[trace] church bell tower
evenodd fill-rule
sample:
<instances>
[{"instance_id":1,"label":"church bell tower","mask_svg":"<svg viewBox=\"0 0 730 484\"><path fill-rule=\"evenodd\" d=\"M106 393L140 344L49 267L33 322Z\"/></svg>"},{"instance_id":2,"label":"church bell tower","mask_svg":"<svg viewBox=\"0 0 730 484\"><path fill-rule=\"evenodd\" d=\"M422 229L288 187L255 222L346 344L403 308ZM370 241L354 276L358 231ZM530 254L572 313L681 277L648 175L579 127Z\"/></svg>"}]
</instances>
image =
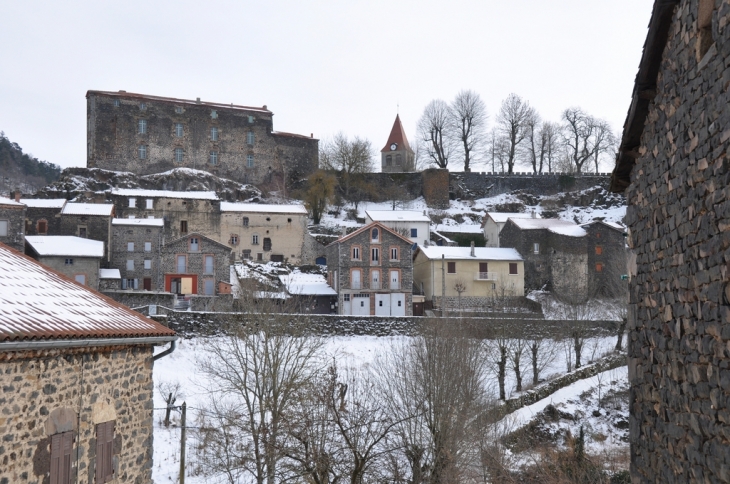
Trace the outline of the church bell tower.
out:
<instances>
[{"instance_id":1,"label":"church bell tower","mask_svg":"<svg viewBox=\"0 0 730 484\"><path fill-rule=\"evenodd\" d=\"M385 147L381 151L381 172L411 172L415 170L415 152L410 148L398 114L397 114Z\"/></svg>"}]
</instances>

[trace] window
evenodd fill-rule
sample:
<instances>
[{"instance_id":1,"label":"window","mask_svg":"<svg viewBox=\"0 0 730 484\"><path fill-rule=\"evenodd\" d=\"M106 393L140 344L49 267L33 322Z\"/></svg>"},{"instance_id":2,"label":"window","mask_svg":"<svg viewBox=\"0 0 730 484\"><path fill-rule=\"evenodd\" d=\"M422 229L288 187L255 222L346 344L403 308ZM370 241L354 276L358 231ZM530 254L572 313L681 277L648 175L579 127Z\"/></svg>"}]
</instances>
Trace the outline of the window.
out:
<instances>
[{"instance_id":1,"label":"window","mask_svg":"<svg viewBox=\"0 0 730 484\"><path fill-rule=\"evenodd\" d=\"M204 256L204 273L207 274L213 274L214 272L214 257L211 255L208 255Z\"/></svg>"},{"instance_id":2,"label":"window","mask_svg":"<svg viewBox=\"0 0 730 484\"><path fill-rule=\"evenodd\" d=\"M183 137L184 132L183 125L182 123L176 123L175 126L175 136L178 137Z\"/></svg>"},{"instance_id":3,"label":"window","mask_svg":"<svg viewBox=\"0 0 730 484\"><path fill-rule=\"evenodd\" d=\"M138 134L147 134L147 120L145 119L142 119L138 120Z\"/></svg>"},{"instance_id":4,"label":"window","mask_svg":"<svg viewBox=\"0 0 730 484\"><path fill-rule=\"evenodd\" d=\"M73 265L74 263L74 259L72 258L66 258L65 261L65 265Z\"/></svg>"},{"instance_id":5,"label":"window","mask_svg":"<svg viewBox=\"0 0 730 484\"><path fill-rule=\"evenodd\" d=\"M182 148L175 148L174 152L174 156L175 162L183 162L184 154L184 152Z\"/></svg>"},{"instance_id":6,"label":"window","mask_svg":"<svg viewBox=\"0 0 730 484\"><path fill-rule=\"evenodd\" d=\"M46 234L47 232L47 221L42 219L37 222L37 233L40 234Z\"/></svg>"},{"instance_id":7,"label":"window","mask_svg":"<svg viewBox=\"0 0 730 484\"><path fill-rule=\"evenodd\" d=\"M0 236L4 237L8 236L8 221L6 220L0 220Z\"/></svg>"},{"instance_id":8,"label":"window","mask_svg":"<svg viewBox=\"0 0 730 484\"><path fill-rule=\"evenodd\" d=\"M146 209L151 210L153 209L153 205L154 201L153 199L146 199Z\"/></svg>"},{"instance_id":9,"label":"window","mask_svg":"<svg viewBox=\"0 0 730 484\"><path fill-rule=\"evenodd\" d=\"M361 272L359 269L355 269L351 271L351 288L354 289L360 289L361 287Z\"/></svg>"},{"instance_id":10,"label":"window","mask_svg":"<svg viewBox=\"0 0 730 484\"><path fill-rule=\"evenodd\" d=\"M397 166L403 165L402 164L402 155L400 154L396 154L395 157L395 162Z\"/></svg>"},{"instance_id":11,"label":"window","mask_svg":"<svg viewBox=\"0 0 730 484\"><path fill-rule=\"evenodd\" d=\"M151 242L145 242L144 245L144 251L147 252L151 252L152 248L152 246Z\"/></svg>"},{"instance_id":12,"label":"window","mask_svg":"<svg viewBox=\"0 0 730 484\"><path fill-rule=\"evenodd\" d=\"M214 295L215 293L214 287L215 287L213 279L205 279L204 282L204 294L207 295Z\"/></svg>"},{"instance_id":13,"label":"window","mask_svg":"<svg viewBox=\"0 0 730 484\"><path fill-rule=\"evenodd\" d=\"M257 259L255 260L259 261L262 261L263 259L263 253L257 253Z\"/></svg>"},{"instance_id":14,"label":"window","mask_svg":"<svg viewBox=\"0 0 730 484\"><path fill-rule=\"evenodd\" d=\"M416 228L411 228L410 231L410 237L414 238L418 237L418 229Z\"/></svg>"},{"instance_id":15,"label":"window","mask_svg":"<svg viewBox=\"0 0 730 484\"><path fill-rule=\"evenodd\" d=\"M540 244L538 243L534 243L533 246L533 250L534 254L539 254L540 252Z\"/></svg>"},{"instance_id":16,"label":"window","mask_svg":"<svg viewBox=\"0 0 730 484\"><path fill-rule=\"evenodd\" d=\"M130 278L125 278L127 279L122 279L122 289L130 289L128 290L137 289L138 287L138 279Z\"/></svg>"},{"instance_id":17,"label":"window","mask_svg":"<svg viewBox=\"0 0 730 484\"><path fill-rule=\"evenodd\" d=\"M243 217L243 225L244 227L248 227L249 225L249 218L247 217Z\"/></svg>"},{"instance_id":18,"label":"window","mask_svg":"<svg viewBox=\"0 0 730 484\"><path fill-rule=\"evenodd\" d=\"M232 234L229 241L229 244L234 246L239 244L239 239L238 235L236 235Z\"/></svg>"},{"instance_id":19,"label":"window","mask_svg":"<svg viewBox=\"0 0 730 484\"><path fill-rule=\"evenodd\" d=\"M144 111L147 108L146 103L142 102L139 105L140 110Z\"/></svg>"},{"instance_id":20,"label":"window","mask_svg":"<svg viewBox=\"0 0 730 484\"><path fill-rule=\"evenodd\" d=\"M74 276L75 281L80 284L85 285L86 285L86 276L83 274L78 274Z\"/></svg>"},{"instance_id":21,"label":"window","mask_svg":"<svg viewBox=\"0 0 730 484\"><path fill-rule=\"evenodd\" d=\"M147 147L144 145L139 145L138 148L138 158L141 159L146 159L147 157Z\"/></svg>"},{"instance_id":22,"label":"window","mask_svg":"<svg viewBox=\"0 0 730 484\"><path fill-rule=\"evenodd\" d=\"M253 124L254 122L254 117L252 116L248 116L248 122L249 124Z\"/></svg>"},{"instance_id":23,"label":"window","mask_svg":"<svg viewBox=\"0 0 730 484\"><path fill-rule=\"evenodd\" d=\"M217 119L218 117L217 111L215 110L211 110L211 114L210 114L212 119Z\"/></svg>"},{"instance_id":24,"label":"window","mask_svg":"<svg viewBox=\"0 0 730 484\"><path fill-rule=\"evenodd\" d=\"M398 248L391 248L390 251L390 260L395 261L399 260L398 259Z\"/></svg>"},{"instance_id":25,"label":"window","mask_svg":"<svg viewBox=\"0 0 730 484\"><path fill-rule=\"evenodd\" d=\"M129 271L134 271L134 260L127 260L126 263L126 270Z\"/></svg>"},{"instance_id":26,"label":"window","mask_svg":"<svg viewBox=\"0 0 730 484\"><path fill-rule=\"evenodd\" d=\"M50 483L55 484L71 484L71 471L73 440L73 431L62 432L51 436L51 450Z\"/></svg>"},{"instance_id":27,"label":"window","mask_svg":"<svg viewBox=\"0 0 730 484\"><path fill-rule=\"evenodd\" d=\"M120 101L117 99L115 99L114 102L114 107L119 107L120 105Z\"/></svg>"},{"instance_id":28,"label":"window","mask_svg":"<svg viewBox=\"0 0 730 484\"><path fill-rule=\"evenodd\" d=\"M181 106L175 106L175 113L180 114L184 113L183 112L183 107Z\"/></svg>"},{"instance_id":29,"label":"window","mask_svg":"<svg viewBox=\"0 0 730 484\"><path fill-rule=\"evenodd\" d=\"M105 483L110 481L114 478L113 463L113 445L115 425L115 420L104 422L96 425L96 460L95 483Z\"/></svg>"},{"instance_id":30,"label":"window","mask_svg":"<svg viewBox=\"0 0 730 484\"><path fill-rule=\"evenodd\" d=\"M144 269L147 270L151 270L151 262L153 262L149 259L145 259L144 262Z\"/></svg>"},{"instance_id":31,"label":"window","mask_svg":"<svg viewBox=\"0 0 730 484\"><path fill-rule=\"evenodd\" d=\"M182 273L187 273L187 259L185 255L177 255L176 260L177 258L177 273L183 274Z\"/></svg>"},{"instance_id":32,"label":"window","mask_svg":"<svg viewBox=\"0 0 730 484\"><path fill-rule=\"evenodd\" d=\"M598 232L594 235L596 235L596 238L601 238L601 234L602 233Z\"/></svg>"},{"instance_id":33,"label":"window","mask_svg":"<svg viewBox=\"0 0 730 484\"><path fill-rule=\"evenodd\" d=\"M254 165L254 157L252 154L248 154L247 157L247 167L252 168Z\"/></svg>"},{"instance_id":34,"label":"window","mask_svg":"<svg viewBox=\"0 0 730 484\"><path fill-rule=\"evenodd\" d=\"M400 285L399 278L400 274L398 270L391 270L390 273L390 289L400 289Z\"/></svg>"},{"instance_id":35,"label":"window","mask_svg":"<svg viewBox=\"0 0 730 484\"><path fill-rule=\"evenodd\" d=\"M181 234L185 234L188 232L188 228L187 221L184 220L180 222L180 232Z\"/></svg>"},{"instance_id":36,"label":"window","mask_svg":"<svg viewBox=\"0 0 730 484\"><path fill-rule=\"evenodd\" d=\"M371 264L374 265L379 265L379 248L375 247L371 247Z\"/></svg>"},{"instance_id":37,"label":"window","mask_svg":"<svg viewBox=\"0 0 730 484\"><path fill-rule=\"evenodd\" d=\"M371 284L370 288L373 289L380 289L380 271L378 270L372 270L371 273Z\"/></svg>"},{"instance_id":38,"label":"window","mask_svg":"<svg viewBox=\"0 0 730 484\"><path fill-rule=\"evenodd\" d=\"M272 247L272 243L270 238L266 237L263 240L263 250L266 251L271 251Z\"/></svg>"},{"instance_id":39,"label":"window","mask_svg":"<svg viewBox=\"0 0 730 484\"><path fill-rule=\"evenodd\" d=\"M392 166L392 155L386 155L386 166Z\"/></svg>"},{"instance_id":40,"label":"window","mask_svg":"<svg viewBox=\"0 0 730 484\"><path fill-rule=\"evenodd\" d=\"M481 280L485 280L489 279L488 268L488 263L484 262L480 262L479 265L479 279Z\"/></svg>"},{"instance_id":41,"label":"window","mask_svg":"<svg viewBox=\"0 0 730 484\"><path fill-rule=\"evenodd\" d=\"M79 226L78 229L78 236L82 238L87 238L87 227L85 226Z\"/></svg>"},{"instance_id":42,"label":"window","mask_svg":"<svg viewBox=\"0 0 730 484\"><path fill-rule=\"evenodd\" d=\"M603 268L603 264L601 263L596 263L595 268L596 272L602 272Z\"/></svg>"},{"instance_id":43,"label":"window","mask_svg":"<svg viewBox=\"0 0 730 484\"><path fill-rule=\"evenodd\" d=\"M151 291L152 289L152 279L150 278L144 278L143 281L143 289L146 291Z\"/></svg>"},{"instance_id":44,"label":"window","mask_svg":"<svg viewBox=\"0 0 730 484\"><path fill-rule=\"evenodd\" d=\"M210 131L210 137L211 141L218 141L218 138L219 132L217 127L212 127Z\"/></svg>"},{"instance_id":45,"label":"window","mask_svg":"<svg viewBox=\"0 0 730 484\"><path fill-rule=\"evenodd\" d=\"M209 161L211 165L217 165L218 161L218 152L216 151L211 151L209 154Z\"/></svg>"},{"instance_id":46,"label":"window","mask_svg":"<svg viewBox=\"0 0 730 484\"><path fill-rule=\"evenodd\" d=\"M255 233L252 237L252 245L258 245L259 241L259 236L256 234Z\"/></svg>"},{"instance_id":47,"label":"window","mask_svg":"<svg viewBox=\"0 0 730 484\"><path fill-rule=\"evenodd\" d=\"M246 249L242 251L242 259L251 259L251 251L250 249Z\"/></svg>"},{"instance_id":48,"label":"window","mask_svg":"<svg viewBox=\"0 0 730 484\"><path fill-rule=\"evenodd\" d=\"M360 260L360 247L358 246L353 246L352 249L352 260Z\"/></svg>"},{"instance_id":49,"label":"window","mask_svg":"<svg viewBox=\"0 0 730 484\"><path fill-rule=\"evenodd\" d=\"M512 275L517 275L518 273L518 264L516 263L509 263L509 274Z\"/></svg>"},{"instance_id":50,"label":"window","mask_svg":"<svg viewBox=\"0 0 730 484\"><path fill-rule=\"evenodd\" d=\"M253 145L254 143L254 133L253 131L249 131L247 134L247 144L249 145Z\"/></svg>"},{"instance_id":51,"label":"window","mask_svg":"<svg viewBox=\"0 0 730 484\"><path fill-rule=\"evenodd\" d=\"M596 246L595 249L595 254L598 255L602 255L602 247L600 246Z\"/></svg>"},{"instance_id":52,"label":"window","mask_svg":"<svg viewBox=\"0 0 730 484\"><path fill-rule=\"evenodd\" d=\"M134 250L134 242L128 242L127 247L127 251L129 252L133 252Z\"/></svg>"},{"instance_id":53,"label":"window","mask_svg":"<svg viewBox=\"0 0 730 484\"><path fill-rule=\"evenodd\" d=\"M377 228L373 228L371 232L371 239L374 243L375 242L379 241L379 231Z\"/></svg>"},{"instance_id":54,"label":"window","mask_svg":"<svg viewBox=\"0 0 730 484\"><path fill-rule=\"evenodd\" d=\"M191 252L195 252L199 251L199 239L196 237L191 237L189 240L189 251Z\"/></svg>"},{"instance_id":55,"label":"window","mask_svg":"<svg viewBox=\"0 0 730 484\"><path fill-rule=\"evenodd\" d=\"M456 263L454 262L447 262L447 273L454 274L456 273Z\"/></svg>"},{"instance_id":56,"label":"window","mask_svg":"<svg viewBox=\"0 0 730 484\"><path fill-rule=\"evenodd\" d=\"M349 302L350 300L350 294L345 294L343 295L343 299L345 302Z\"/></svg>"}]
</instances>

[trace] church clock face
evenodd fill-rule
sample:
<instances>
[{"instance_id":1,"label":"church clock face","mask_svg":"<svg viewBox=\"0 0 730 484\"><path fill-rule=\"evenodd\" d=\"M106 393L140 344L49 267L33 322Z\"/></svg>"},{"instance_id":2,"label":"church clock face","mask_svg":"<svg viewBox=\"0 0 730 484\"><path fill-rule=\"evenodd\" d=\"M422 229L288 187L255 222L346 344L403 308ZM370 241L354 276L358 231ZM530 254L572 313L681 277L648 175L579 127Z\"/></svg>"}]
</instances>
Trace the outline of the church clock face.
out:
<instances>
[{"instance_id":1,"label":"church clock face","mask_svg":"<svg viewBox=\"0 0 730 484\"><path fill-rule=\"evenodd\" d=\"M390 149L391 151L395 151L397 149L397 145L398 144L394 143L390 145Z\"/></svg>"}]
</instances>

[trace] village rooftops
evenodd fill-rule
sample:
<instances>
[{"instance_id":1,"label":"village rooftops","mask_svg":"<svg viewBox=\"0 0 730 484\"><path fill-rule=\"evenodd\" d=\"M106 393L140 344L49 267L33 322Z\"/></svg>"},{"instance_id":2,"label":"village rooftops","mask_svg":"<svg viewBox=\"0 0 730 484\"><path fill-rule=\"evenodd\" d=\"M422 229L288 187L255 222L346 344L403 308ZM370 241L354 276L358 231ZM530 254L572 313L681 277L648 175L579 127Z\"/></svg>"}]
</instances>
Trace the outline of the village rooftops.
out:
<instances>
[{"instance_id":1,"label":"village rooftops","mask_svg":"<svg viewBox=\"0 0 730 484\"><path fill-rule=\"evenodd\" d=\"M15 200L3 197L0 197L0 205L7 206L11 206L18 207L20 208L24 206L24 204L20 202L16 202Z\"/></svg>"},{"instance_id":2,"label":"village rooftops","mask_svg":"<svg viewBox=\"0 0 730 484\"><path fill-rule=\"evenodd\" d=\"M369 210L364 212L371 220L379 222L431 222L430 218L421 211L408 211L404 210L398 211L389 211Z\"/></svg>"},{"instance_id":3,"label":"village rooftops","mask_svg":"<svg viewBox=\"0 0 730 484\"><path fill-rule=\"evenodd\" d=\"M99 269L99 278L102 279L121 279L120 269L107 269L101 268L103 269Z\"/></svg>"},{"instance_id":4,"label":"village rooftops","mask_svg":"<svg viewBox=\"0 0 730 484\"><path fill-rule=\"evenodd\" d=\"M112 195L117 195L121 196L147 198L164 198L187 199L210 200L217 200L219 199L215 191L176 191L158 190L136 189L120 189L116 188L111 191Z\"/></svg>"},{"instance_id":5,"label":"village rooftops","mask_svg":"<svg viewBox=\"0 0 730 484\"><path fill-rule=\"evenodd\" d=\"M284 205L266 204L244 203L221 202L220 208L221 212L247 212L270 213L297 214L305 215L308 213L306 209L303 205L289 204Z\"/></svg>"},{"instance_id":6,"label":"village rooftops","mask_svg":"<svg viewBox=\"0 0 730 484\"><path fill-rule=\"evenodd\" d=\"M509 218L519 218L523 219L532 218L540 218L539 214L534 213L530 212L516 212L512 213L508 212L487 212L485 218L488 217L492 219L496 223L506 223Z\"/></svg>"},{"instance_id":7,"label":"village rooftops","mask_svg":"<svg viewBox=\"0 0 730 484\"><path fill-rule=\"evenodd\" d=\"M472 247L466 247L434 246L422 247L419 246L418 251L422 252L428 259L441 259L442 257L447 260L489 260L494 261L498 260L507 261L523 261L522 257L515 249L511 248L477 247L473 248L474 254L472 257Z\"/></svg>"},{"instance_id":8,"label":"village rooftops","mask_svg":"<svg viewBox=\"0 0 730 484\"><path fill-rule=\"evenodd\" d=\"M280 275L279 279L286 288L289 294L296 295L329 296L336 296L337 292L333 288L328 285L324 276L320 274L293 273L286 275Z\"/></svg>"},{"instance_id":9,"label":"village rooftops","mask_svg":"<svg viewBox=\"0 0 730 484\"><path fill-rule=\"evenodd\" d=\"M73 236L26 236L25 240L39 256L58 256L81 257L98 257L100 258L104 256L104 242Z\"/></svg>"},{"instance_id":10,"label":"village rooftops","mask_svg":"<svg viewBox=\"0 0 730 484\"><path fill-rule=\"evenodd\" d=\"M586 235L585 230L580 226L572 222L558 219L531 219L533 218L521 219L509 218L509 220L522 230L534 230L545 229L551 232L562 235L574 237L581 237Z\"/></svg>"},{"instance_id":11,"label":"village rooftops","mask_svg":"<svg viewBox=\"0 0 730 484\"><path fill-rule=\"evenodd\" d=\"M444 224L439 224L435 226L435 232L440 233L459 233L476 234L480 234L483 232L481 226L476 224L456 224L452 225Z\"/></svg>"},{"instance_id":12,"label":"village rooftops","mask_svg":"<svg viewBox=\"0 0 730 484\"><path fill-rule=\"evenodd\" d=\"M76 215L99 216L111 216L114 209L114 204L75 203L70 202L65 204L61 213L63 215Z\"/></svg>"},{"instance_id":13,"label":"village rooftops","mask_svg":"<svg viewBox=\"0 0 730 484\"><path fill-rule=\"evenodd\" d=\"M42 265L30 258L0 243L0 350L22 349L18 342L30 339L35 346L46 340L51 340L51 347L59 345L74 346L74 339L87 339L86 345L120 344L110 338L128 339L132 342L145 337L145 342L154 344L176 339L174 332L158 323ZM94 341L97 337L102 341Z\"/></svg>"},{"instance_id":14,"label":"village rooftops","mask_svg":"<svg viewBox=\"0 0 730 484\"><path fill-rule=\"evenodd\" d=\"M160 218L113 218L112 221L112 225L125 226L153 226L164 227L164 219Z\"/></svg>"},{"instance_id":15,"label":"village rooftops","mask_svg":"<svg viewBox=\"0 0 730 484\"><path fill-rule=\"evenodd\" d=\"M21 198L20 202L30 208L63 208L67 201L66 199L37 199Z\"/></svg>"},{"instance_id":16,"label":"village rooftops","mask_svg":"<svg viewBox=\"0 0 730 484\"><path fill-rule=\"evenodd\" d=\"M220 109L225 109L245 111L254 111L264 113L271 115L273 114L265 105L262 107L255 107L223 103L210 102L200 101L199 98L196 100L181 99L127 92L123 90L117 91L103 91L89 90L86 95L87 99L90 94L124 98L136 99L150 101L157 101L176 104L184 104L198 106L214 107Z\"/></svg>"}]
</instances>

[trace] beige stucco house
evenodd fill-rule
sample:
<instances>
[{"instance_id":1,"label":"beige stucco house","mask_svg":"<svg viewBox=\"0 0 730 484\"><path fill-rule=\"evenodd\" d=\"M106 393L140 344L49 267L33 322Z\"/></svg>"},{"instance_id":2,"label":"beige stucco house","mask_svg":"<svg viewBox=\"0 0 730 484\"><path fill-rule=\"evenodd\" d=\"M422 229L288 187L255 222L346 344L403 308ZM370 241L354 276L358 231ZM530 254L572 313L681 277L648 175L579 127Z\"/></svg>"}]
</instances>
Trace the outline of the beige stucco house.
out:
<instances>
[{"instance_id":1,"label":"beige stucco house","mask_svg":"<svg viewBox=\"0 0 730 484\"><path fill-rule=\"evenodd\" d=\"M418 248L414 254L413 270L414 290L422 293L428 301L432 301L435 306L441 306L442 290L442 281L445 280L445 296L449 306L456 306L459 295L457 284L461 289L461 303L463 307L478 307L490 304L495 298L524 296L524 266L523 259L515 249L507 248L490 248L429 246Z\"/></svg>"}]
</instances>

